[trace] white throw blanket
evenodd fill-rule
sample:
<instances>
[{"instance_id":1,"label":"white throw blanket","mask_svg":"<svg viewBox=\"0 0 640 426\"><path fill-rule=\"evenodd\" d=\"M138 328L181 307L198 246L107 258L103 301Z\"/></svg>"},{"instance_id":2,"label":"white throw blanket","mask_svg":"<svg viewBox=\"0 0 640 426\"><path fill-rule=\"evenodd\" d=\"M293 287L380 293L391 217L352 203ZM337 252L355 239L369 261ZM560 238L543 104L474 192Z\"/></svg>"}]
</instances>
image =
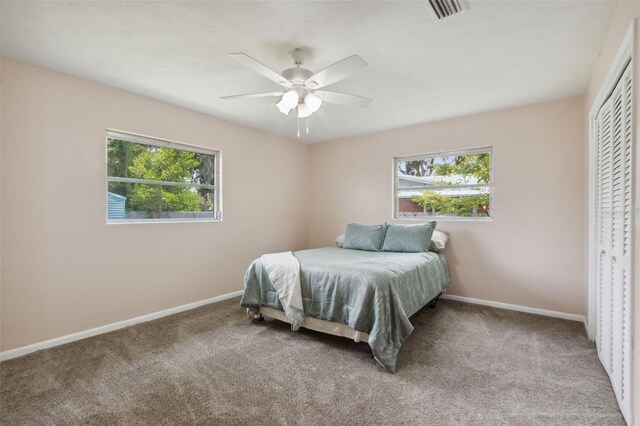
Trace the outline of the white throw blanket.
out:
<instances>
[{"instance_id":1,"label":"white throw blanket","mask_svg":"<svg viewBox=\"0 0 640 426\"><path fill-rule=\"evenodd\" d=\"M300 264L291 251L279 253L269 254L261 256L262 263L265 268L270 279L276 289L277 293L282 304L286 315L291 324L292 330L297 331L303 323L304 317L304 309L302 299L300 281Z\"/></svg>"}]
</instances>

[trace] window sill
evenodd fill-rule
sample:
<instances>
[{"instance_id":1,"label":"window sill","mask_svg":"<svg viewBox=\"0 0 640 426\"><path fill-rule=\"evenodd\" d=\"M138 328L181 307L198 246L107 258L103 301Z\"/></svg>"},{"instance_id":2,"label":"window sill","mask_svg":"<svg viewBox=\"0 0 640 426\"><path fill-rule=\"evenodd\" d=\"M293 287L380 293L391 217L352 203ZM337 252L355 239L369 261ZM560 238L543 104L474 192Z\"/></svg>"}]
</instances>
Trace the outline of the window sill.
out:
<instances>
[{"instance_id":1,"label":"window sill","mask_svg":"<svg viewBox=\"0 0 640 426\"><path fill-rule=\"evenodd\" d=\"M492 222L494 217L474 217L476 218L468 217L455 217L441 216L443 217L436 216L425 218L393 218L394 221L408 222L425 223L433 221L442 222Z\"/></svg>"},{"instance_id":2,"label":"window sill","mask_svg":"<svg viewBox=\"0 0 640 426\"><path fill-rule=\"evenodd\" d=\"M106 222L107 225L123 225L146 224L154 224L179 223L219 223L224 221L221 219L172 219L168 220L156 219L150 219L148 220L129 220L115 221L111 220Z\"/></svg>"}]
</instances>

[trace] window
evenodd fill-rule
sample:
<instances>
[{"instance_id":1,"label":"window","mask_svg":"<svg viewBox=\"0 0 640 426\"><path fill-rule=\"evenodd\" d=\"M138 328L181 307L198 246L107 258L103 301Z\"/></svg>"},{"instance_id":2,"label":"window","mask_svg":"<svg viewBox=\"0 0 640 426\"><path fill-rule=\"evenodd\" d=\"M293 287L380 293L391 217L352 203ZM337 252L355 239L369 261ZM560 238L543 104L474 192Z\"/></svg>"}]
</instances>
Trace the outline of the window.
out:
<instances>
[{"instance_id":1,"label":"window","mask_svg":"<svg viewBox=\"0 0 640 426\"><path fill-rule=\"evenodd\" d=\"M219 180L219 152L136 135L112 131L107 131L106 137L107 153L107 222L112 223L123 222L217 220L221 219Z\"/></svg>"},{"instance_id":2,"label":"window","mask_svg":"<svg viewBox=\"0 0 640 426\"><path fill-rule=\"evenodd\" d=\"M491 148L461 151L395 158L395 219L460 219L487 220L491 218Z\"/></svg>"}]
</instances>

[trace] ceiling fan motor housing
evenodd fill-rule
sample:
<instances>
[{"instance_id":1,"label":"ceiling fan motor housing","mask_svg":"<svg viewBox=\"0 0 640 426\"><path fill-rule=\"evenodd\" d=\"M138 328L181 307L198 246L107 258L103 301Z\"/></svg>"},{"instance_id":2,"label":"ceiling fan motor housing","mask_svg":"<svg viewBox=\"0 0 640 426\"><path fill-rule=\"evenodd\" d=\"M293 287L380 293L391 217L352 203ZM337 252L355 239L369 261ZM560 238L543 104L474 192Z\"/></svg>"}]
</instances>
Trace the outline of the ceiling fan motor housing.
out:
<instances>
[{"instance_id":1,"label":"ceiling fan motor housing","mask_svg":"<svg viewBox=\"0 0 640 426\"><path fill-rule=\"evenodd\" d=\"M299 67L293 67L295 68L290 68L281 73L283 77L284 77L294 85L296 86L301 85L299 86L304 86L305 81L310 78L313 74L313 72L307 69Z\"/></svg>"}]
</instances>

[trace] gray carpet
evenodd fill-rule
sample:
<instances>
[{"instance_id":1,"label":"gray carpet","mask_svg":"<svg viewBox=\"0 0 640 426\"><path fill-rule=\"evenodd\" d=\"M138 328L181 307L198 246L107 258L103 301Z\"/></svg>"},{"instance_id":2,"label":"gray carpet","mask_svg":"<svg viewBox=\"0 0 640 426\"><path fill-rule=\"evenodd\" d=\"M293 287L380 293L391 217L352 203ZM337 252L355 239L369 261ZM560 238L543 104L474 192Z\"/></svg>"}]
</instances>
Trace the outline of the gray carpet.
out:
<instances>
[{"instance_id":1,"label":"gray carpet","mask_svg":"<svg viewBox=\"0 0 640 426\"><path fill-rule=\"evenodd\" d=\"M422 424L596 425L624 424L607 377L596 357L595 346L586 339L580 323L440 300L435 310L426 308L413 320L415 330L400 352L396 374L388 374L371 358L368 345L309 331L291 332L287 325L276 321L250 322L235 299L0 363L0 423L9 425L48 424L327 424Z\"/></svg>"}]
</instances>

